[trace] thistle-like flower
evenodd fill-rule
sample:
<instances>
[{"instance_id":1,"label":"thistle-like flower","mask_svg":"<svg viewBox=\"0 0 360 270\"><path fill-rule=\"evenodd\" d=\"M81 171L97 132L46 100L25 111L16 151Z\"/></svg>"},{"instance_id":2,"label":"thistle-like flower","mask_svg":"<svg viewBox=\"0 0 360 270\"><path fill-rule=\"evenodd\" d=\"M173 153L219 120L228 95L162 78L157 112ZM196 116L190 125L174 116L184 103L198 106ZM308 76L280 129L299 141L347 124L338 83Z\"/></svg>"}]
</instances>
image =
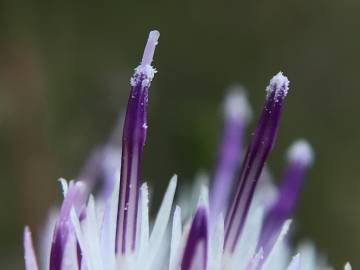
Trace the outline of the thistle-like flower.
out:
<instances>
[{"instance_id":1,"label":"thistle-like flower","mask_svg":"<svg viewBox=\"0 0 360 270\"><path fill-rule=\"evenodd\" d=\"M141 168L142 150L146 140L148 95L151 82L156 71L151 65L160 32L151 31L140 63L130 81L131 89L122 128L117 127L107 144L96 149L77 179L68 182L60 178L64 199L60 209L50 216L48 227L42 236L41 265L38 264L33 246L30 230L26 227L24 233L25 265L27 270L50 269L55 270L149 270L155 269L184 270L225 270L229 269L260 270L296 270L329 269L325 262L317 257L312 244L303 244L296 250L287 242L291 220L305 175L313 160L313 148L304 140L298 140L289 149L285 171L279 189L275 188L264 165L274 145L286 96L289 89L289 80L280 72L271 79L266 91L265 104L247 150L243 152L243 134L251 114L244 90L232 89L224 102L224 128L209 192L207 185L202 183L196 193L196 201L191 200L189 192L185 192L181 197L189 196L186 202L173 208L173 204L177 182L177 175L171 179L155 219L150 223L148 202L149 196L147 183L141 184ZM96 179L102 179L100 192L94 197L91 193ZM350 264L346 264L344 269L351 270Z\"/></svg>"}]
</instances>

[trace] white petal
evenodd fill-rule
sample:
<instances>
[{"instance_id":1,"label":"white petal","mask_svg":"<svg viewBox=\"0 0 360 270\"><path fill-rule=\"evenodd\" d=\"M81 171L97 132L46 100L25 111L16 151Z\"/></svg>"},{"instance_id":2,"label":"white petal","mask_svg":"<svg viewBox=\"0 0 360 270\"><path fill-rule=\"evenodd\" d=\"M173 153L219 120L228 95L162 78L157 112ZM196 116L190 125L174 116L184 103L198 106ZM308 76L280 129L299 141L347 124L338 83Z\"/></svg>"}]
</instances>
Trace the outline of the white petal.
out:
<instances>
[{"instance_id":1,"label":"white petal","mask_svg":"<svg viewBox=\"0 0 360 270\"><path fill-rule=\"evenodd\" d=\"M208 261L209 259L208 269L211 270L221 270L222 259L224 242L224 219L222 215L221 214L216 225L215 226L214 231L211 233L210 238L209 252L209 256Z\"/></svg>"},{"instance_id":2,"label":"white petal","mask_svg":"<svg viewBox=\"0 0 360 270\"><path fill-rule=\"evenodd\" d=\"M79 268L78 269L77 249L76 238L73 232L70 232L67 238L66 244L65 244L63 257L62 261L61 270L70 270L68 269L74 270L78 270ZM45 269L48 269L48 265L47 268Z\"/></svg>"},{"instance_id":3,"label":"white petal","mask_svg":"<svg viewBox=\"0 0 360 270\"><path fill-rule=\"evenodd\" d=\"M288 270L299 270L300 268L300 258L301 260L300 254L297 254L297 255L293 257L287 269Z\"/></svg>"},{"instance_id":4,"label":"white petal","mask_svg":"<svg viewBox=\"0 0 360 270\"><path fill-rule=\"evenodd\" d=\"M103 223L101 230L101 249L103 261L104 269L111 270L115 269L115 245L116 231L117 211L118 207L119 187L120 181L115 181L114 185L114 189L110 198L105 204ZM118 171L114 174L119 178L116 179L120 179L120 171Z\"/></svg>"},{"instance_id":5,"label":"white petal","mask_svg":"<svg viewBox=\"0 0 360 270\"><path fill-rule=\"evenodd\" d=\"M79 244L82 253L82 257L84 262L89 270L95 270L92 264L91 253L86 240L87 240L85 235L84 235L82 231L80 222L78 218L74 208L72 208L70 214L71 221L76 235L76 238ZM70 269L72 268L67 268Z\"/></svg>"},{"instance_id":6,"label":"white petal","mask_svg":"<svg viewBox=\"0 0 360 270\"><path fill-rule=\"evenodd\" d=\"M177 205L174 212L172 228L171 240L170 257L169 266L169 270L176 270L178 263L180 255L179 253L181 244L182 229L181 218L181 208Z\"/></svg>"},{"instance_id":7,"label":"white petal","mask_svg":"<svg viewBox=\"0 0 360 270\"><path fill-rule=\"evenodd\" d=\"M301 255L301 269L308 270L313 270L317 269L316 264L317 266L317 262L316 257L317 257L315 247L310 243L308 242L300 244L299 252Z\"/></svg>"},{"instance_id":8,"label":"white petal","mask_svg":"<svg viewBox=\"0 0 360 270\"><path fill-rule=\"evenodd\" d=\"M286 220L283 225L279 235L272 249L267 257L263 266L261 269L264 270L268 270L272 269L276 270L284 268L283 267L283 263L285 263L287 255L286 250L287 252L287 247L285 246L284 248L284 239L290 227L292 221L290 220Z\"/></svg>"},{"instance_id":9,"label":"white petal","mask_svg":"<svg viewBox=\"0 0 360 270\"><path fill-rule=\"evenodd\" d=\"M33 243L31 233L28 227L25 227L24 234L24 247L25 265L25 269L28 270L38 270L38 264L36 258L35 252L33 247Z\"/></svg>"},{"instance_id":10,"label":"white petal","mask_svg":"<svg viewBox=\"0 0 360 270\"><path fill-rule=\"evenodd\" d=\"M259 269L259 265L260 266L262 262L264 257L263 250L261 247L260 249L251 260L249 264L246 268L246 270L255 270Z\"/></svg>"},{"instance_id":11,"label":"white petal","mask_svg":"<svg viewBox=\"0 0 360 270\"><path fill-rule=\"evenodd\" d=\"M251 209L247 219L242 233L233 255L232 264L232 269L245 269L251 259L255 253L257 244L261 229L264 210L260 207L256 207L255 211Z\"/></svg>"},{"instance_id":12,"label":"white petal","mask_svg":"<svg viewBox=\"0 0 360 270\"><path fill-rule=\"evenodd\" d=\"M140 260L144 254L144 253L148 247L149 241L149 214L148 203L149 199L148 198L149 194L148 187L146 183L143 183L140 189L140 199L139 206L140 204L140 209L138 209L138 223L137 227L138 227L137 233L138 237L137 236L138 242L137 246L138 252L138 256Z\"/></svg>"},{"instance_id":13,"label":"white petal","mask_svg":"<svg viewBox=\"0 0 360 270\"><path fill-rule=\"evenodd\" d=\"M153 262L155 257L158 256L162 242L168 223L170 216L171 210L176 188L177 182L177 176L175 175L171 179L163 200L157 215L152 232L151 232L149 244L149 248L145 255L147 255L142 259L147 263L141 266L143 270L151 268Z\"/></svg>"},{"instance_id":14,"label":"white petal","mask_svg":"<svg viewBox=\"0 0 360 270\"><path fill-rule=\"evenodd\" d=\"M52 209L49 214L47 220L47 221L41 229L40 240L40 251L39 255L40 261L40 265L41 269L47 269L49 266L50 250L51 250L53 234L58 214L58 210Z\"/></svg>"},{"instance_id":15,"label":"white petal","mask_svg":"<svg viewBox=\"0 0 360 270\"><path fill-rule=\"evenodd\" d=\"M93 196L91 195L89 199L87 210L87 214L85 219L83 222L83 229L88 245L92 262L92 264L96 270L102 270L103 268L101 253L100 244L99 228L97 222L97 218L95 210L95 202Z\"/></svg>"}]
</instances>

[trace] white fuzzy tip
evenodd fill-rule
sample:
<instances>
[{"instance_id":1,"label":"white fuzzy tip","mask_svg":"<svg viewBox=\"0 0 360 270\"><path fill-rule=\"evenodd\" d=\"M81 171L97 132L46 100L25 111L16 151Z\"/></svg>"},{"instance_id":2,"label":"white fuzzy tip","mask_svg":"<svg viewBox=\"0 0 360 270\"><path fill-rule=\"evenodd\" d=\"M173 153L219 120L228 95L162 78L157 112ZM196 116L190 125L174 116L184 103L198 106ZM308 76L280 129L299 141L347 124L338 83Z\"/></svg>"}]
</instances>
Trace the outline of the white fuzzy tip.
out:
<instances>
[{"instance_id":1,"label":"white fuzzy tip","mask_svg":"<svg viewBox=\"0 0 360 270\"><path fill-rule=\"evenodd\" d=\"M275 92L275 98L284 98L287 94L289 89L289 85L290 83L287 77L283 75L283 74L281 71L278 73L271 79L269 84L266 89L267 95L268 96Z\"/></svg>"},{"instance_id":2,"label":"white fuzzy tip","mask_svg":"<svg viewBox=\"0 0 360 270\"><path fill-rule=\"evenodd\" d=\"M344 267L344 270L352 270L352 267L349 262L347 262Z\"/></svg>"},{"instance_id":3,"label":"white fuzzy tip","mask_svg":"<svg viewBox=\"0 0 360 270\"><path fill-rule=\"evenodd\" d=\"M143 57L141 63L141 65L151 65L153 59L155 48L158 43L158 40L160 35L159 31L155 30L151 31L150 31L147 43L145 47Z\"/></svg>"},{"instance_id":4,"label":"white fuzzy tip","mask_svg":"<svg viewBox=\"0 0 360 270\"><path fill-rule=\"evenodd\" d=\"M308 166L312 164L314 159L314 152L311 146L306 140L302 139L300 139L293 143L290 147L288 151L288 158L289 160L294 162L298 162L305 166Z\"/></svg>"},{"instance_id":5,"label":"white fuzzy tip","mask_svg":"<svg viewBox=\"0 0 360 270\"><path fill-rule=\"evenodd\" d=\"M245 90L240 86L234 86L229 89L229 90L224 103L224 110L226 119L229 119L233 120L241 122L239 123L248 122L251 118L252 113L251 109Z\"/></svg>"},{"instance_id":6,"label":"white fuzzy tip","mask_svg":"<svg viewBox=\"0 0 360 270\"><path fill-rule=\"evenodd\" d=\"M154 77L155 73L157 73L157 70L150 65L142 65L142 64L135 68L135 72L133 76L132 76L130 80L130 85L132 86L136 86L140 81L143 87L148 86L149 86L151 82Z\"/></svg>"}]
</instances>

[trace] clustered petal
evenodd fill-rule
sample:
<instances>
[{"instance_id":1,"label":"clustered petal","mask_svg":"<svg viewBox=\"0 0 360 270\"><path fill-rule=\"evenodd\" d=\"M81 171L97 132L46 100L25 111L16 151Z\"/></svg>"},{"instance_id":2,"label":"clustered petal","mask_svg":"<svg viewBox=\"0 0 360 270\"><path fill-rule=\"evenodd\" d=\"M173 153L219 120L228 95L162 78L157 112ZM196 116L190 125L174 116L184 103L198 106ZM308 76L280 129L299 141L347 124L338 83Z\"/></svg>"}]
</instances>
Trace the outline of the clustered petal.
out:
<instances>
[{"instance_id":1,"label":"clustered petal","mask_svg":"<svg viewBox=\"0 0 360 270\"><path fill-rule=\"evenodd\" d=\"M209 190L206 176L200 176L195 179L195 187L193 191L186 189L180 191L179 197L185 199L176 201L177 175L173 176L164 195L161 205L154 220L149 217L149 189L147 183L141 184L141 168L142 150L145 144L147 128L147 111L149 88L157 70L151 66L159 35L159 31L151 31L140 63L130 81L131 88L124 120L119 121L108 143L95 149L77 179L69 182L60 178L64 199L60 208L49 220L47 229L42 236L41 261L40 266L37 261L30 231L27 226L24 231L25 269L30 270L46 269L53 270L224 270L308 270L329 269L324 259L319 256L311 243L303 243L296 250L288 241L295 207L306 173L313 161L312 147L304 140L298 140L290 147L284 174L279 189L274 186L265 163L274 145L286 96L289 89L289 80L280 72L272 78L266 89L266 101L246 152L243 147L245 129L250 117L250 109L244 90L238 87L232 88L224 102L224 127ZM95 196L91 195L98 179L101 187ZM352 270L348 262L343 269ZM195 202L190 195L195 194Z\"/></svg>"}]
</instances>

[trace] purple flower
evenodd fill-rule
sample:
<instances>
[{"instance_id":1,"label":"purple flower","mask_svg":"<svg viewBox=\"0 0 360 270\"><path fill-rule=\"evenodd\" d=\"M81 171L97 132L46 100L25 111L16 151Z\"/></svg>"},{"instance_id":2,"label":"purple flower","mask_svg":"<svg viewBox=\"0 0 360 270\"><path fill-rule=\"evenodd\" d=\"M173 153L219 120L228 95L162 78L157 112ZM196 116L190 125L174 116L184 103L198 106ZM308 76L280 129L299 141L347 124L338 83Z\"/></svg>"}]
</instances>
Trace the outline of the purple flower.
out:
<instances>
[{"instance_id":1,"label":"purple flower","mask_svg":"<svg viewBox=\"0 0 360 270\"><path fill-rule=\"evenodd\" d=\"M151 31L140 63L130 81L131 88L124 121L116 127L108 143L95 149L76 180L68 182L60 178L64 199L60 208L49 220L48 228L42 236L41 269L60 270L151 270L155 269L184 270L225 270L229 269L260 270L301 270L324 269L328 266L316 254L313 245L307 243L294 250L287 240L291 220L306 172L313 161L312 149L306 141L298 140L290 147L285 172L280 187L275 189L270 176L266 172L265 163L274 145L286 96L289 89L289 80L280 72L271 79L266 91L265 103L257 125L243 158L243 141L245 128L249 119L250 111L244 90L231 90L224 104L224 127L210 189L203 177L197 178L194 191L183 189L179 197L186 198L176 206L170 223L177 182L177 175L171 179L155 219L151 222L149 216L149 191L146 183L141 184L141 159L147 131L147 112L149 88L156 71L151 65L160 32ZM30 232L26 227L24 233L25 265L26 270L39 270ZM95 198L91 193L97 179L101 179L101 190ZM351 270L350 264L346 264L344 269Z\"/></svg>"}]
</instances>

